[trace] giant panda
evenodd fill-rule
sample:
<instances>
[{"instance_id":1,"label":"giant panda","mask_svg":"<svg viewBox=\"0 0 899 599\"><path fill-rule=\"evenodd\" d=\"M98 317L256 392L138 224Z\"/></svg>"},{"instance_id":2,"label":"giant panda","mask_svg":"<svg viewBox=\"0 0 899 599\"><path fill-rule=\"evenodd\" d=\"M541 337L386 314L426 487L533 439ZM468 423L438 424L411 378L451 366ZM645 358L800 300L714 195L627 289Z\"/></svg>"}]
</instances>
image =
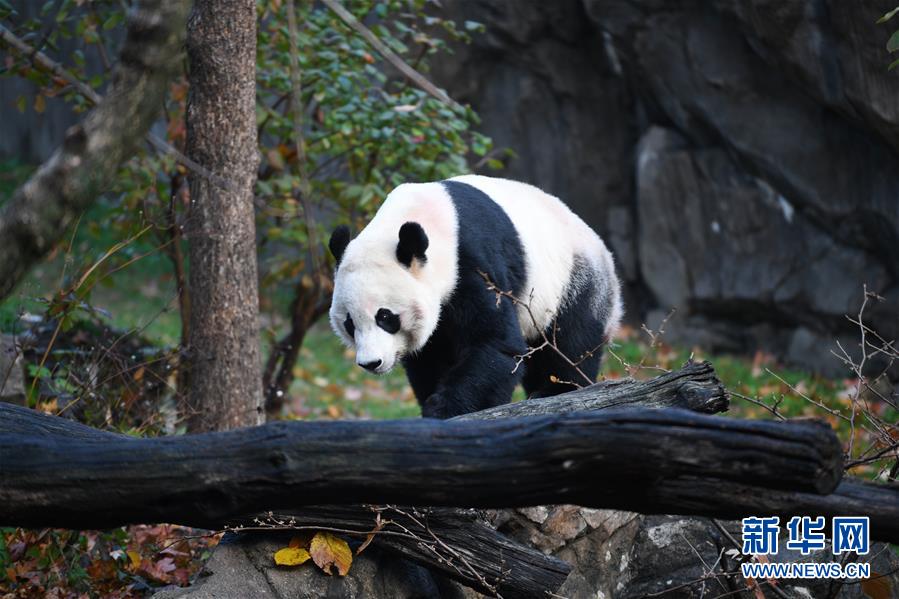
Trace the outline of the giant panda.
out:
<instances>
[{"instance_id":1,"label":"giant panda","mask_svg":"<svg viewBox=\"0 0 899 599\"><path fill-rule=\"evenodd\" d=\"M596 233L558 199L528 184L499 178L466 175L439 182L401 184L389 194L369 224L352 241L347 226L336 228L328 244L337 264L329 316L333 330L355 353L356 364L376 374L387 373L400 361L425 417L448 418L509 402L519 381L529 397L551 396L571 389L584 378L549 346L520 358L543 343L543 331L556 340L554 344L592 380L597 375L602 347L617 329L622 313L619 282L610 251ZM518 303L496 291L507 291Z\"/></svg>"}]
</instances>

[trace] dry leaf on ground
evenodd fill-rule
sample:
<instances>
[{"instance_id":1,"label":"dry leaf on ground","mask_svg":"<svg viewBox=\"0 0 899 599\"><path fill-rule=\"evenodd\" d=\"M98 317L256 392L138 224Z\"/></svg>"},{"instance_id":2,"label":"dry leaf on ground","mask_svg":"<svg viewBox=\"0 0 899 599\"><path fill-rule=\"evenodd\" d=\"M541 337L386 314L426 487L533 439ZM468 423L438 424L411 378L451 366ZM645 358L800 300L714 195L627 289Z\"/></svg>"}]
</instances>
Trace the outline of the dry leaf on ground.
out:
<instances>
[{"instance_id":1,"label":"dry leaf on ground","mask_svg":"<svg viewBox=\"0 0 899 599\"><path fill-rule=\"evenodd\" d=\"M310 544L310 553L314 562L327 574L332 575L332 568L336 567L339 575L344 576L348 573L353 559L352 553L346 541L330 532L320 531L314 536Z\"/></svg>"}]
</instances>

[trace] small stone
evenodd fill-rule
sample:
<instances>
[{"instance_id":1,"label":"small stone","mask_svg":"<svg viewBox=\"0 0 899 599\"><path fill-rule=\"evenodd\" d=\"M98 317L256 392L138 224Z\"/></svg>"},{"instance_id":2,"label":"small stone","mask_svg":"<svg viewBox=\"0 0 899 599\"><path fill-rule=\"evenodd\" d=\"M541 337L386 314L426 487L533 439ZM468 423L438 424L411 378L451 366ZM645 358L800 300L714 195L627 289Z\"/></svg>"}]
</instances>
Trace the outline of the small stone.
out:
<instances>
[{"instance_id":1,"label":"small stone","mask_svg":"<svg viewBox=\"0 0 899 599\"><path fill-rule=\"evenodd\" d=\"M520 508L518 511L529 520L535 523L540 524L544 523L549 515L549 509L545 506L532 507Z\"/></svg>"}]
</instances>

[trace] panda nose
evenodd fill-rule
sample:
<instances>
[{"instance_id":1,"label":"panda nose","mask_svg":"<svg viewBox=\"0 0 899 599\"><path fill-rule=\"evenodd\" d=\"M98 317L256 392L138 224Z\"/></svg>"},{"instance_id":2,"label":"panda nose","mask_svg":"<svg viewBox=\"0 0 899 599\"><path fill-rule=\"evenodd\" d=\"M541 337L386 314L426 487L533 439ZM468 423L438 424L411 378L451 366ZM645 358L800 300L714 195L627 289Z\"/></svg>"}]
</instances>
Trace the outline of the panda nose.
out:
<instances>
[{"instance_id":1,"label":"panda nose","mask_svg":"<svg viewBox=\"0 0 899 599\"><path fill-rule=\"evenodd\" d=\"M359 365L369 371L373 372L382 364L382 360L379 359L377 360L365 363L359 363Z\"/></svg>"}]
</instances>

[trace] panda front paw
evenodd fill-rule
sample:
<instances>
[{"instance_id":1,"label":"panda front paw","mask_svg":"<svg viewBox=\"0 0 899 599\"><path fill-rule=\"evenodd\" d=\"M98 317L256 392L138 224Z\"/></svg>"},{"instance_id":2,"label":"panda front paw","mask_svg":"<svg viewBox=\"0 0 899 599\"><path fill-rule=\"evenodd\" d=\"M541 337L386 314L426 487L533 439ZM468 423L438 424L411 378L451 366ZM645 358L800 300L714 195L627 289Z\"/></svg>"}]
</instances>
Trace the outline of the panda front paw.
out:
<instances>
[{"instance_id":1,"label":"panda front paw","mask_svg":"<svg viewBox=\"0 0 899 599\"><path fill-rule=\"evenodd\" d=\"M422 417L427 418L445 419L448 417L447 413L446 400L442 395L435 393L426 399L422 405Z\"/></svg>"}]
</instances>

